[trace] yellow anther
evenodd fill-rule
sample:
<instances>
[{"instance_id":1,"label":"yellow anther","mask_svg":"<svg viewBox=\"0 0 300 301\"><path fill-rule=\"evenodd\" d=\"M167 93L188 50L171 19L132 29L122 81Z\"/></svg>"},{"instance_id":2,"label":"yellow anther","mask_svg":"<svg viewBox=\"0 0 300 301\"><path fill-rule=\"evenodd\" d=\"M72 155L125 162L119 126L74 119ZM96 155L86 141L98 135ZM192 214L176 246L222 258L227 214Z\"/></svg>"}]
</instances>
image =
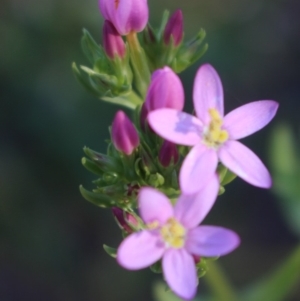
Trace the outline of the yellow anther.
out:
<instances>
[{"instance_id":1,"label":"yellow anther","mask_svg":"<svg viewBox=\"0 0 300 301\"><path fill-rule=\"evenodd\" d=\"M219 112L215 109L212 108L208 111L211 118L211 120L205 133L204 132L203 142L207 145L214 148L225 142L228 138L229 136L227 131L221 128L221 127L223 123L222 117L221 117Z\"/></svg>"},{"instance_id":2,"label":"yellow anther","mask_svg":"<svg viewBox=\"0 0 300 301\"><path fill-rule=\"evenodd\" d=\"M218 140L218 141L222 143L226 141L227 141L229 136L227 131L225 130L221 130Z\"/></svg>"},{"instance_id":3,"label":"yellow anther","mask_svg":"<svg viewBox=\"0 0 300 301\"><path fill-rule=\"evenodd\" d=\"M209 114L211 117L211 122L214 122L220 125L222 125L222 119L219 113L216 109L209 109Z\"/></svg>"},{"instance_id":4,"label":"yellow anther","mask_svg":"<svg viewBox=\"0 0 300 301\"><path fill-rule=\"evenodd\" d=\"M161 228L160 232L163 239L168 245L174 248L180 248L184 246L186 230L185 229L176 219L172 218L170 218L165 225Z\"/></svg>"}]
</instances>

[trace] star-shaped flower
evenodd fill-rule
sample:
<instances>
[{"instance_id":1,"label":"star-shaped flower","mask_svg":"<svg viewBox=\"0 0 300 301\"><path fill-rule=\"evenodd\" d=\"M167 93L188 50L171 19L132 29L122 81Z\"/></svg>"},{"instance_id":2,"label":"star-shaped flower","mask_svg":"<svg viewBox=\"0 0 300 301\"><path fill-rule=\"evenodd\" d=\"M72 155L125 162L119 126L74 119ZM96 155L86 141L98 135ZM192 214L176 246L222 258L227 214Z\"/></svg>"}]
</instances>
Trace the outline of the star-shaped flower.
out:
<instances>
[{"instance_id":1,"label":"star-shaped flower","mask_svg":"<svg viewBox=\"0 0 300 301\"><path fill-rule=\"evenodd\" d=\"M143 230L132 234L125 239L118 248L117 257L119 264L125 268L132 270L137 270L150 266L162 258L162 267L164 277L169 286L176 294L185 299L192 299L196 293L197 281L197 273L195 261L193 255L208 257L212 257L224 255L235 249L239 244L239 238L235 232L221 227L213 226L198 226L210 210L216 199L219 187L219 182L218 178L215 174L211 180L206 184L200 192L194 195L181 195L174 208L166 196L160 192L152 188L147 187L141 188L138 198L139 208L140 215L147 227Z\"/></svg>"},{"instance_id":2,"label":"star-shaped flower","mask_svg":"<svg viewBox=\"0 0 300 301\"><path fill-rule=\"evenodd\" d=\"M224 116L223 93L222 83L215 69L210 64L206 64L200 67L195 78L193 96L195 110L197 117L191 115L177 110L164 108L149 113L148 117L148 121L153 130L159 135L165 139L177 144L185 145L193 147L183 162L179 175L180 185L183 192L189 194L197 192L207 182L202 179L209 179L216 170L219 161L231 171L252 185L264 188L269 188L272 183L270 174L259 158L248 148L236 140L243 138L259 130L269 123L276 113L278 107L278 103L272 100L262 100L249 103L236 109Z\"/></svg>"}]
</instances>

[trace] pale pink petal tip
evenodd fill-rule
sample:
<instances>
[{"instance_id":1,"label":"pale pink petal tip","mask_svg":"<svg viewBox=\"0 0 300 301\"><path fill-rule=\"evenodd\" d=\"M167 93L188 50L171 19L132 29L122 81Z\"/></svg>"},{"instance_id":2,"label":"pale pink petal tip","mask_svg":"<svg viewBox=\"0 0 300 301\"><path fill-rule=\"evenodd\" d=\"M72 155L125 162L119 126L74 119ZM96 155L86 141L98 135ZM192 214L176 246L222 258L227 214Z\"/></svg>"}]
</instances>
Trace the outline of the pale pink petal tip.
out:
<instances>
[{"instance_id":1,"label":"pale pink petal tip","mask_svg":"<svg viewBox=\"0 0 300 301\"><path fill-rule=\"evenodd\" d=\"M137 270L148 267L153 264L161 258L165 250L164 244L161 243L158 236L153 233L149 231L144 230L133 234L124 239L118 249L117 254L117 260L120 265L125 268L131 270Z\"/></svg>"},{"instance_id":2,"label":"pale pink petal tip","mask_svg":"<svg viewBox=\"0 0 300 301\"><path fill-rule=\"evenodd\" d=\"M222 117L224 114L223 90L222 84L219 76L215 69L209 64L203 64L198 70L194 82L193 98L195 111L198 117L204 124L208 124L210 120L209 109L216 109Z\"/></svg>"},{"instance_id":3,"label":"pale pink petal tip","mask_svg":"<svg viewBox=\"0 0 300 301\"><path fill-rule=\"evenodd\" d=\"M270 100L262 100L249 103L237 108L226 115L224 118L223 128L227 130L231 139L240 139L248 136L256 132L266 126L274 117L277 111L279 105L276 101Z\"/></svg>"},{"instance_id":4,"label":"pale pink petal tip","mask_svg":"<svg viewBox=\"0 0 300 301\"><path fill-rule=\"evenodd\" d=\"M201 256L208 257L213 257L222 256L227 254L231 252L238 247L240 243L240 239L238 235L233 231L225 228L214 226L199 226L199 227L192 229L189 234L186 244L186 248L189 253Z\"/></svg>"},{"instance_id":5,"label":"pale pink petal tip","mask_svg":"<svg viewBox=\"0 0 300 301\"><path fill-rule=\"evenodd\" d=\"M250 149L239 142L231 140L227 142L219 151L219 157L221 162L230 170L238 176L247 182L257 187L264 188L270 188L272 185L272 180L269 172L260 159Z\"/></svg>"},{"instance_id":6,"label":"pale pink petal tip","mask_svg":"<svg viewBox=\"0 0 300 301\"><path fill-rule=\"evenodd\" d=\"M180 297L186 300L191 300L195 296L197 287L197 276L195 264L193 257L184 249L168 249L164 255L162 260L162 264L164 276L165 279L172 291Z\"/></svg>"}]
</instances>

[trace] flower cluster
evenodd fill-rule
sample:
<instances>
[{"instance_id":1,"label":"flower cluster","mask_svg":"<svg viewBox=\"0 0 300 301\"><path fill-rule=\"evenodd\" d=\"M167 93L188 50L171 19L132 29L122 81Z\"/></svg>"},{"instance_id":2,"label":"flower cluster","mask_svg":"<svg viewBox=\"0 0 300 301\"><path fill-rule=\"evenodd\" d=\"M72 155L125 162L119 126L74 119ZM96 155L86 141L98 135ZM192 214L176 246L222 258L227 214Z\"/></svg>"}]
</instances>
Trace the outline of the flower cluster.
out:
<instances>
[{"instance_id":1,"label":"flower cluster","mask_svg":"<svg viewBox=\"0 0 300 301\"><path fill-rule=\"evenodd\" d=\"M205 275L200 270L210 259L225 255L237 248L240 240L236 232L217 226L199 226L211 209L219 195L225 191L225 186L238 176L252 185L264 188L271 187L271 176L259 158L248 148L237 141L259 130L269 123L276 113L278 106L277 102L270 100L260 100L241 106L224 116L223 89L221 81L215 69L207 63L200 67L195 78L193 96L195 116L184 112L184 91L178 73L194 63L205 51L207 46L200 46L205 35L202 29L192 41L184 43L182 11L178 10L169 18L168 13L164 14L161 27L155 31L148 23L148 6L146 0L99 0L99 6L104 19L102 48L85 30L82 42L83 49L92 64L92 68L72 66L78 80L95 95L105 101L124 106L134 111L133 123L121 109L115 114L110 131L111 136L106 155L84 147L85 156L82 160L84 166L99 177L94 183L96 187L92 192L80 187L83 197L97 206L110 208L125 238L117 250L106 246L104 250L117 259L118 263L126 269L135 270L148 267L161 269L164 278L171 290L184 299L194 298L199 277ZM136 35L141 32L141 39Z\"/></svg>"}]
</instances>

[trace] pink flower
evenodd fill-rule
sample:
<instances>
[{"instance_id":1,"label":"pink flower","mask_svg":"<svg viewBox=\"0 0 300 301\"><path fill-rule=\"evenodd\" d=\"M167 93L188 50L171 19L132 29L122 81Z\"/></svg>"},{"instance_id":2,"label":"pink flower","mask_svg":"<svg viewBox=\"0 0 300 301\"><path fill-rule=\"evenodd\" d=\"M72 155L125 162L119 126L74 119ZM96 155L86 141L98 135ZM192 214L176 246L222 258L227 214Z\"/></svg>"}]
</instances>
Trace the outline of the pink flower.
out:
<instances>
[{"instance_id":1,"label":"pink flower","mask_svg":"<svg viewBox=\"0 0 300 301\"><path fill-rule=\"evenodd\" d=\"M119 110L116 114L113 121L112 126L111 135L112 133L112 141L116 149L123 153L127 155L129 155L133 152L135 148L137 148L140 142L138 134L134 126L130 120L123 111Z\"/></svg>"},{"instance_id":2,"label":"pink flower","mask_svg":"<svg viewBox=\"0 0 300 301\"><path fill-rule=\"evenodd\" d=\"M162 109L149 113L148 120L151 127L157 134L174 143L193 147L185 159L181 168L179 177L181 188L184 193L194 193L199 190L205 182L200 183L199 179L209 178L216 171L218 160L231 171L252 185L264 188L269 188L272 183L270 174L259 158L248 148L236 140L243 138L259 130L269 123L275 115L278 108L278 103L271 100L264 100L252 102L235 109L224 117L223 94L223 88L219 77L213 66L206 64L200 67L195 78L193 96L195 109L197 117L172 109Z\"/></svg>"},{"instance_id":3,"label":"pink flower","mask_svg":"<svg viewBox=\"0 0 300 301\"><path fill-rule=\"evenodd\" d=\"M109 58L114 59L115 57L124 58L124 57L126 53L126 49L125 44L122 38L118 33L117 31L113 25L110 21L105 20L103 28L103 45L105 52Z\"/></svg>"},{"instance_id":4,"label":"pink flower","mask_svg":"<svg viewBox=\"0 0 300 301\"><path fill-rule=\"evenodd\" d=\"M102 14L105 19L113 23L120 35L126 35L132 31L137 32L142 31L145 27L148 21L148 7L147 0L99 0L99 7Z\"/></svg>"},{"instance_id":5,"label":"pink flower","mask_svg":"<svg viewBox=\"0 0 300 301\"><path fill-rule=\"evenodd\" d=\"M162 258L162 266L164 278L170 287L176 294L185 299L192 299L196 293L197 281L197 274L194 256L214 257L227 254L236 248L239 244L239 237L232 231L221 227L213 226L198 226L210 210L216 199L219 187L218 179L216 174L198 194L192 195L181 195L174 208L166 196L160 192L152 188L145 187L141 189L138 198L139 210L141 217L146 225L146 229L132 234L125 239L118 248L117 257L118 263L125 268L132 270L137 270L150 266Z\"/></svg>"}]
</instances>

